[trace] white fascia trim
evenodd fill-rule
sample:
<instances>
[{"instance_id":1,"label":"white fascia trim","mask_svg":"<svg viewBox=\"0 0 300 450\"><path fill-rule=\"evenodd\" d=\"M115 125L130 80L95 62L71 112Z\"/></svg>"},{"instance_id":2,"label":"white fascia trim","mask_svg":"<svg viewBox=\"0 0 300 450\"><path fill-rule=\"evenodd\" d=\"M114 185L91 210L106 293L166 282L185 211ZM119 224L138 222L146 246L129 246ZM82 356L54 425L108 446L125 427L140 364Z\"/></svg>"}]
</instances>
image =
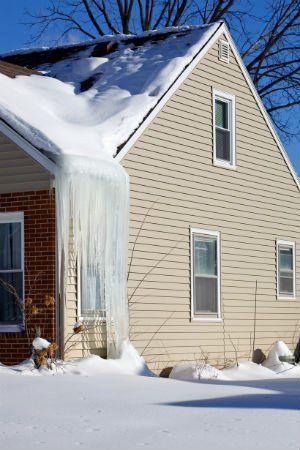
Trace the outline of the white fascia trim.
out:
<instances>
[{"instance_id":1,"label":"white fascia trim","mask_svg":"<svg viewBox=\"0 0 300 450\"><path fill-rule=\"evenodd\" d=\"M57 171L56 165L25 139L9 126L7 124L0 120L0 132L1 132L12 141L22 149L28 156L34 160L48 172L53 176L55 176Z\"/></svg>"},{"instance_id":2,"label":"white fascia trim","mask_svg":"<svg viewBox=\"0 0 300 450\"><path fill-rule=\"evenodd\" d=\"M221 235L219 231L215 231L204 229L190 227L190 264L191 270L190 274L191 292L191 322L197 321L212 322L222 322L221 305L221 244L220 246ZM204 235L217 237L217 260L218 282L218 313L216 317L209 317L194 315L194 285L193 274L194 270L193 268L194 260L193 237L194 234Z\"/></svg>"},{"instance_id":3,"label":"white fascia trim","mask_svg":"<svg viewBox=\"0 0 300 450\"><path fill-rule=\"evenodd\" d=\"M235 136L236 120L235 96L227 92L224 92L217 89L213 88L213 103L212 107L213 113L213 163L214 165L230 169L236 169L236 140ZM231 162L223 161L216 157L216 137L215 114L215 102L216 98L230 102L230 116L231 140L230 144L231 146L230 151L231 149Z\"/></svg>"},{"instance_id":4,"label":"white fascia trim","mask_svg":"<svg viewBox=\"0 0 300 450\"><path fill-rule=\"evenodd\" d=\"M116 161L120 162L125 156L154 119L167 102L198 64L208 51L211 47L220 37L224 33L225 29L225 25L221 23L218 29L212 37L208 41L187 67L184 70L171 87L162 97L154 108L141 124L124 146L121 150L115 157Z\"/></svg>"},{"instance_id":5,"label":"white fascia trim","mask_svg":"<svg viewBox=\"0 0 300 450\"><path fill-rule=\"evenodd\" d=\"M277 239L276 244L276 255L277 265L276 263L277 271L277 299L280 300L295 300L296 298L296 246L294 241L281 240ZM281 245L291 247L293 250L293 295L287 296L289 295L282 295L280 294L279 285L280 281L279 266L279 248Z\"/></svg>"},{"instance_id":6,"label":"white fascia trim","mask_svg":"<svg viewBox=\"0 0 300 450\"><path fill-rule=\"evenodd\" d=\"M233 39L226 25L224 24L223 32L227 39L236 58L246 80L253 95L272 134L275 140L290 171L300 192L300 183L296 172L283 145L274 125L269 115L266 110L264 105L259 95L253 82L241 57Z\"/></svg>"}]
</instances>

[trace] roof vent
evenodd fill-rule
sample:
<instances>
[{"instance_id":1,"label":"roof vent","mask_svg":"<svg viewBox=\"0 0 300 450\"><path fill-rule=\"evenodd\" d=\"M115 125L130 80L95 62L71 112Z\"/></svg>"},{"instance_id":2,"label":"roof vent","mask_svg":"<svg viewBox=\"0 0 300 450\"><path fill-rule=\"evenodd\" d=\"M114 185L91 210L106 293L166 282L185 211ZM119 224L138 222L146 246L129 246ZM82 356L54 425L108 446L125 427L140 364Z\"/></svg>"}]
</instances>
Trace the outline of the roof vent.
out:
<instances>
[{"instance_id":1,"label":"roof vent","mask_svg":"<svg viewBox=\"0 0 300 450\"><path fill-rule=\"evenodd\" d=\"M221 40L219 42L219 59L222 61L229 63L229 44L227 41Z\"/></svg>"}]
</instances>

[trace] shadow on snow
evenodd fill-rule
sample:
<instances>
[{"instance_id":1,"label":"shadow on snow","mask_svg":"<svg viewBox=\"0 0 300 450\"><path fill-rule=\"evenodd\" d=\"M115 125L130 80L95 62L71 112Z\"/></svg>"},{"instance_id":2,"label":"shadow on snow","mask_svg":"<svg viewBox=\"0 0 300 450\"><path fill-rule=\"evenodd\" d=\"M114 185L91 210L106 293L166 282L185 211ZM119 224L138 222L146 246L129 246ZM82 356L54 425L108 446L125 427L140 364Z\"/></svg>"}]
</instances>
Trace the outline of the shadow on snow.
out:
<instances>
[{"instance_id":1,"label":"shadow on snow","mask_svg":"<svg viewBox=\"0 0 300 450\"><path fill-rule=\"evenodd\" d=\"M247 393L243 394L225 396L214 398L204 398L193 400L178 401L161 403L166 406L197 408L229 408L254 409L268 409L289 410L300 411L300 379L281 379L279 380L269 380L229 381L213 380L215 381L202 380L192 383L204 385L202 384L224 386L224 394L226 394L227 386L253 388L253 394L247 388ZM260 393L256 392L258 389L269 390L273 393L264 392Z\"/></svg>"}]
</instances>

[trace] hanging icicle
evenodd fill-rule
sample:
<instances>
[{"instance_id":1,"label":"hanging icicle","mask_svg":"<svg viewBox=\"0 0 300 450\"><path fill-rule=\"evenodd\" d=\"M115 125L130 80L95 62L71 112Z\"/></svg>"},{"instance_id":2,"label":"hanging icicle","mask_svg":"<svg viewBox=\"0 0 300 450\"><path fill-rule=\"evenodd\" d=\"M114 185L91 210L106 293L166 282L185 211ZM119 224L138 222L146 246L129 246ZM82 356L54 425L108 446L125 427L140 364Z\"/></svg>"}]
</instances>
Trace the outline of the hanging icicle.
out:
<instances>
[{"instance_id":1,"label":"hanging icicle","mask_svg":"<svg viewBox=\"0 0 300 450\"><path fill-rule=\"evenodd\" d=\"M128 228L129 181L125 170L114 160L93 159L80 156L68 156L64 155L59 158L59 173L56 180L57 225L58 233L59 262L60 274L63 269L65 283L68 275L68 264L69 246L72 238L75 253L81 276L81 291L86 298L85 303L90 310L105 309L106 313L107 343L107 353L109 358L120 357L122 344L128 340L128 311L126 278L127 274Z\"/></svg>"}]
</instances>

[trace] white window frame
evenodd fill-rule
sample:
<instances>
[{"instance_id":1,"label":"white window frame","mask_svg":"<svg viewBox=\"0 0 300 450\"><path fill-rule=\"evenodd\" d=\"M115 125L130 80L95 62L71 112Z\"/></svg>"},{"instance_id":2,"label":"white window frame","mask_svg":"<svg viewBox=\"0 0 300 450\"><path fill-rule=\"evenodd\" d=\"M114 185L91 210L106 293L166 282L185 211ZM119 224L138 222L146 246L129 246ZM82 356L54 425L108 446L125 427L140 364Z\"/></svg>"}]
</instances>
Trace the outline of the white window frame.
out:
<instances>
[{"instance_id":1,"label":"white window frame","mask_svg":"<svg viewBox=\"0 0 300 450\"><path fill-rule=\"evenodd\" d=\"M215 231L204 229L190 227L190 263L191 271L190 275L191 291L191 321L222 322L221 305L221 251L220 246L221 236L219 231ZM194 255L193 236L196 234L206 236L213 236L217 238L217 267L218 279L217 283L218 291L218 312L216 317L205 317L205 315L199 315L194 313Z\"/></svg>"},{"instance_id":2,"label":"white window frame","mask_svg":"<svg viewBox=\"0 0 300 450\"><path fill-rule=\"evenodd\" d=\"M217 89L213 89L213 164L222 167L232 169L236 169L236 140L235 135L236 121L235 117L236 115L235 100L235 96L231 94L223 92ZM229 104L229 111L228 118L230 133L230 153L231 157L229 162L217 158L216 153L216 136L215 107L216 100L220 100Z\"/></svg>"},{"instance_id":3,"label":"white window frame","mask_svg":"<svg viewBox=\"0 0 300 450\"><path fill-rule=\"evenodd\" d=\"M295 300L296 298L296 246L294 241L280 240L278 239L276 243L276 255L277 265L276 263L277 269L277 299L280 300ZM279 255L279 247L282 246L287 246L292 248L293 252L293 294L291 295L284 294L280 294L280 271L279 262L280 264Z\"/></svg>"},{"instance_id":4,"label":"white window frame","mask_svg":"<svg viewBox=\"0 0 300 450\"><path fill-rule=\"evenodd\" d=\"M106 322L106 316L102 314L103 315L88 316L84 316L82 313L82 305L81 284L81 272L78 261L77 264L77 314L77 319L78 321L89 322Z\"/></svg>"},{"instance_id":5,"label":"white window frame","mask_svg":"<svg viewBox=\"0 0 300 450\"><path fill-rule=\"evenodd\" d=\"M14 270L14 272L22 272L23 274L23 301L24 303L25 291L25 285L24 262L24 214L23 210L18 212L8 212L0 213L0 223L21 223L21 269ZM18 324L0 324L0 332L22 332L25 328L25 315L23 312L23 321ZM12 270L4 270L0 272L1 273L9 273L13 272Z\"/></svg>"}]
</instances>

